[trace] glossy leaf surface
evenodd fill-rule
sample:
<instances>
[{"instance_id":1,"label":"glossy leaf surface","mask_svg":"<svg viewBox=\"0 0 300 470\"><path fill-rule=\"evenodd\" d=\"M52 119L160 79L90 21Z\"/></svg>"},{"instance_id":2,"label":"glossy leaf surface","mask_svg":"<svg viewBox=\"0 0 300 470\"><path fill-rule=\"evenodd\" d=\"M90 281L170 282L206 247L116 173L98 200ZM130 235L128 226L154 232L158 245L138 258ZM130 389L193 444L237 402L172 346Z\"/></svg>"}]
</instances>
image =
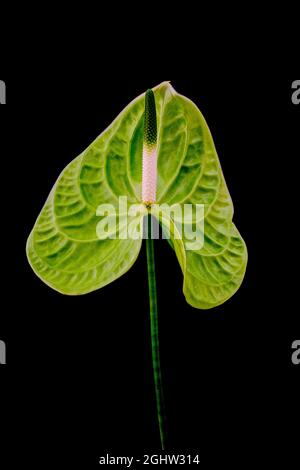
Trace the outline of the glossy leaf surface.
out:
<instances>
[{"instance_id":1,"label":"glossy leaf surface","mask_svg":"<svg viewBox=\"0 0 300 470\"><path fill-rule=\"evenodd\" d=\"M142 162L144 112L144 94L129 104L116 119L85 151L65 168L54 186L28 239L27 252L31 266L39 277L53 288L65 294L83 294L100 288L116 279L127 271L137 258L141 245L141 240L112 238L99 241L96 231L99 218L96 212L100 204L113 204L118 214L118 197L127 196L129 204L141 204ZM175 239L174 233L179 227L171 219L171 243L174 248L184 276L183 290L188 303L197 308L205 309L220 305L234 294L243 280L247 262L246 246L232 222L233 206L222 172L211 135L204 119L197 107L188 99L176 93L167 81L153 89L155 95L158 130L157 203L162 204L204 204L205 213L204 224L204 246L198 250L186 250L187 239ZM171 217L166 213L158 217L162 225L166 225ZM144 217L142 213L136 216L138 222Z\"/></svg>"}]
</instances>

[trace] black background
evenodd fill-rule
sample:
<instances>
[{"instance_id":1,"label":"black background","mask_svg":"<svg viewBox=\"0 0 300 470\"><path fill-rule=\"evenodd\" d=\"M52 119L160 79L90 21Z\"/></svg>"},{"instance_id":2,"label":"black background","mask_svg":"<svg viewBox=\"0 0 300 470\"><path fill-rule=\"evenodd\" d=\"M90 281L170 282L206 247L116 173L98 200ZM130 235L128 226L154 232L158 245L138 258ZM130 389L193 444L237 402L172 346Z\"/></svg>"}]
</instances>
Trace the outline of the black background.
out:
<instances>
[{"instance_id":1,"label":"black background","mask_svg":"<svg viewBox=\"0 0 300 470\"><path fill-rule=\"evenodd\" d=\"M159 451L151 364L145 248L128 273L102 290L80 297L65 297L51 290L36 277L26 261L25 250L26 239L47 196L61 170L95 138L134 97L164 80L170 80L177 91L193 100L200 108L211 129L228 186L235 205L235 222L248 246L249 262L244 283L236 295L222 306L208 312L195 310L186 304L182 292L182 276L176 257L165 240L155 242L159 306L161 354L170 437L169 450L198 452L202 461L208 464L219 461L234 464L296 458L299 434L299 367L291 365L292 343L300 335L297 277L291 270L296 261L298 210L291 206L297 195L296 163L299 156L299 132L300 108L291 103L291 80L223 73L210 76L193 72L188 77L105 74L94 64L87 74L41 71L12 78L2 75L7 84L7 105L1 107L1 144L2 280L0 337L7 343L7 365L1 368L1 413L5 431L1 455L9 454L11 463L20 458L34 466L46 461L72 468L73 462L82 462L83 468L96 468L99 456L109 452L116 455ZM7 444L15 442L12 453Z\"/></svg>"}]
</instances>

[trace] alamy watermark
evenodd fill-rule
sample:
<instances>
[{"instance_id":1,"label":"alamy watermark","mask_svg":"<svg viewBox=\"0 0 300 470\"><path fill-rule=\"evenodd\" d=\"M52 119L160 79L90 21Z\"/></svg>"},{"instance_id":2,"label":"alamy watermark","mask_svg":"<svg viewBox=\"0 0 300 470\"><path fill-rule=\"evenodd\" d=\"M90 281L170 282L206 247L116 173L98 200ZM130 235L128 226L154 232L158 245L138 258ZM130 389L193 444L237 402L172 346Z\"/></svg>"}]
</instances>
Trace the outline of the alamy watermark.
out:
<instances>
[{"instance_id":1,"label":"alamy watermark","mask_svg":"<svg viewBox=\"0 0 300 470\"><path fill-rule=\"evenodd\" d=\"M0 104L6 104L6 85L4 81L2 80L0 80Z\"/></svg>"},{"instance_id":2,"label":"alamy watermark","mask_svg":"<svg viewBox=\"0 0 300 470\"><path fill-rule=\"evenodd\" d=\"M300 80L296 80L292 82L292 90L293 90L291 99L293 104L295 105L299 105L300 103Z\"/></svg>"},{"instance_id":3,"label":"alamy watermark","mask_svg":"<svg viewBox=\"0 0 300 470\"><path fill-rule=\"evenodd\" d=\"M294 350L293 354L292 355L292 363L295 365L300 365L300 340L295 340L292 345L292 350Z\"/></svg>"},{"instance_id":4,"label":"alamy watermark","mask_svg":"<svg viewBox=\"0 0 300 470\"><path fill-rule=\"evenodd\" d=\"M5 363L6 365L6 345L4 341L0 340L0 364L4 365Z\"/></svg>"},{"instance_id":5,"label":"alamy watermark","mask_svg":"<svg viewBox=\"0 0 300 470\"><path fill-rule=\"evenodd\" d=\"M167 204L160 204L152 203L150 209L144 204L128 204L127 196L120 196L118 202L118 206L111 204L103 204L99 205L96 211L96 216L101 218L96 227L96 232L97 238L101 240L110 239L131 239L135 240L146 238L150 235L152 239L158 239L161 233L163 239L182 240L186 250L199 250L203 247L204 241L204 204L174 204L170 206ZM148 226L149 220L147 216L149 212L160 222L161 228L160 232L158 223L152 223L150 231Z\"/></svg>"}]
</instances>

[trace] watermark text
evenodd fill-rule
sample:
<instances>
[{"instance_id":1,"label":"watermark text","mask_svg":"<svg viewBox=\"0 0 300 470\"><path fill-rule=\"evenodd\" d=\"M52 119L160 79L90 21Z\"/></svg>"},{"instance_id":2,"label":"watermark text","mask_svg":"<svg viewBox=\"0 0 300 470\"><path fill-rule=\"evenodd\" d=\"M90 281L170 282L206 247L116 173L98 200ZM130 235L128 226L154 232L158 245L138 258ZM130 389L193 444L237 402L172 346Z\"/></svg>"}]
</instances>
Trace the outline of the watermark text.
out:
<instances>
[{"instance_id":1,"label":"watermark text","mask_svg":"<svg viewBox=\"0 0 300 470\"><path fill-rule=\"evenodd\" d=\"M292 355L292 363L295 365L299 365L300 363L300 340L295 340L292 345L292 348L294 351Z\"/></svg>"},{"instance_id":2,"label":"watermark text","mask_svg":"<svg viewBox=\"0 0 300 470\"><path fill-rule=\"evenodd\" d=\"M0 104L6 104L6 86L4 81L2 80L0 80Z\"/></svg>"},{"instance_id":3,"label":"watermark text","mask_svg":"<svg viewBox=\"0 0 300 470\"><path fill-rule=\"evenodd\" d=\"M299 105L300 103L300 80L294 80L292 84L292 91L293 89L291 100L292 98L292 103L295 105Z\"/></svg>"},{"instance_id":4,"label":"watermark text","mask_svg":"<svg viewBox=\"0 0 300 470\"><path fill-rule=\"evenodd\" d=\"M159 204L153 203L149 209L143 204L128 204L126 196L119 196L118 205L108 204L103 204L99 205L96 211L96 216L100 218L96 228L96 235L99 240L114 239L131 239L136 240L150 237L157 240L162 232L163 239L182 240L186 250L199 250L203 247L204 241L204 218L205 213L203 204L174 204L170 206L167 204ZM147 224L149 223L148 214L152 215L151 231ZM161 231L159 229L159 223L161 227Z\"/></svg>"},{"instance_id":5,"label":"watermark text","mask_svg":"<svg viewBox=\"0 0 300 470\"><path fill-rule=\"evenodd\" d=\"M4 365L5 363L6 365L6 345L4 341L0 340L0 364Z\"/></svg>"}]
</instances>

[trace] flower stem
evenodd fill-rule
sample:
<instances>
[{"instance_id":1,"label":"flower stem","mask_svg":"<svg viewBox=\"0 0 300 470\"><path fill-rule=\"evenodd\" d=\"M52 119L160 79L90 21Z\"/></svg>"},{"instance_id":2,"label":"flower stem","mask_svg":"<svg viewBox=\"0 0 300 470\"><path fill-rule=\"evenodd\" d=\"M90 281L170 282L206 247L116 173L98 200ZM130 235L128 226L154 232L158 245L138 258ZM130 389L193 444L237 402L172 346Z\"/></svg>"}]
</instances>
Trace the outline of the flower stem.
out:
<instances>
[{"instance_id":1,"label":"flower stem","mask_svg":"<svg viewBox=\"0 0 300 470\"><path fill-rule=\"evenodd\" d=\"M146 240L147 261L149 293L150 309L151 340L152 350L152 357L154 380L156 399L157 416L158 420L160 434L160 438L162 450L165 450L166 440L166 420L161 373L160 360L159 345L158 322L157 297L156 286L155 266L154 247L154 241L151 236L152 229L151 231L152 222L150 213L148 216L148 236Z\"/></svg>"}]
</instances>

